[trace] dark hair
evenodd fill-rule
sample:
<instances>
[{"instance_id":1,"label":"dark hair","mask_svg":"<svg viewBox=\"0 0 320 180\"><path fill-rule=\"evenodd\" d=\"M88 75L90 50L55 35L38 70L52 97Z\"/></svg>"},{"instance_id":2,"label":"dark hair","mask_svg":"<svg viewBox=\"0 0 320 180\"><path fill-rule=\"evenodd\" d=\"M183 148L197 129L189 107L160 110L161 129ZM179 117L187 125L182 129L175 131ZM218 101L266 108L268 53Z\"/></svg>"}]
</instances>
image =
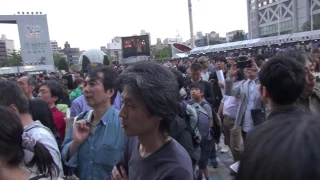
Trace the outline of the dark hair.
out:
<instances>
[{"instance_id":1,"label":"dark hair","mask_svg":"<svg viewBox=\"0 0 320 180\"><path fill-rule=\"evenodd\" d=\"M240 166L236 180L285 180L320 179L320 172L319 168L320 164L320 154L319 156L320 144L318 143L318 138L320 135L320 122L318 118L298 111L295 115L282 114L276 119L268 121L251 133L250 137L246 141L240 161Z\"/></svg>"},{"instance_id":2,"label":"dark hair","mask_svg":"<svg viewBox=\"0 0 320 180\"><path fill-rule=\"evenodd\" d=\"M193 71L201 71L202 69L202 65L198 63L194 63L190 66L190 70Z\"/></svg>"},{"instance_id":3,"label":"dark hair","mask_svg":"<svg viewBox=\"0 0 320 180\"><path fill-rule=\"evenodd\" d=\"M80 74L80 77L84 78L84 74L80 71L77 71L74 73L79 74Z\"/></svg>"},{"instance_id":4,"label":"dark hair","mask_svg":"<svg viewBox=\"0 0 320 180\"><path fill-rule=\"evenodd\" d=\"M61 84L56 80L50 80L43 82L40 86L40 87L47 86L49 89L52 97L56 97L58 98L56 102L55 103L55 104L59 104L58 103L62 97L63 95L63 88Z\"/></svg>"},{"instance_id":5,"label":"dark hair","mask_svg":"<svg viewBox=\"0 0 320 180\"><path fill-rule=\"evenodd\" d=\"M84 82L84 80L82 79L75 79L73 83L74 88L77 88L80 84Z\"/></svg>"},{"instance_id":6,"label":"dark hair","mask_svg":"<svg viewBox=\"0 0 320 180\"><path fill-rule=\"evenodd\" d=\"M279 105L288 105L294 103L299 96L302 92L304 88L305 82L305 77L306 73L304 67L293 58L290 58L290 54L284 53L275 56L266 63L262 68L259 73L259 79L262 86L266 87L269 95L273 102Z\"/></svg>"},{"instance_id":7,"label":"dark hair","mask_svg":"<svg viewBox=\"0 0 320 180\"><path fill-rule=\"evenodd\" d=\"M184 84L184 78L182 74L178 71L172 68L171 70L175 76L178 83L178 87L180 92L180 88L181 90Z\"/></svg>"},{"instance_id":8,"label":"dark hair","mask_svg":"<svg viewBox=\"0 0 320 180\"><path fill-rule=\"evenodd\" d=\"M155 115L159 116L163 118L160 123L160 131L163 135L167 135L170 131L171 123L179 111L180 96L179 93L178 83L175 76L171 70L159 64L152 62L142 62L140 63L136 63L126 69L119 77L119 84L122 90L124 86L129 86L137 97L141 98L145 104L151 116Z\"/></svg>"},{"instance_id":9,"label":"dark hair","mask_svg":"<svg viewBox=\"0 0 320 180\"><path fill-rule=\"evenodd\" d=\"M24 153L22 145L22 135L24 131L18 115L8 108L4 106L0 106L0 117L1 115L0 122L1 123L0 130L0 156L5 158L9 167L19 166L24 159L25 154ZM26 162L26 167L31 167L35 165L37 166L39 173L48 176L52 177L59 174L59 170L52 157L50 153L43 144L37 141L34 147L34 154L32 159L30 162Z\"/></svg>"},{"instance_id":10,"label":"dark hair","mask_svg":"<svg viewBox=\"0 0 320 180\"><path fill-rule=\"evenodd\" d=\"M310 54L301 50L290 50L292 51L280 52L279 55L287 56L287 57L295 59L297 62L301 63L303 67L305 67L305 63L308 61L310 61L312 64L314 61Z\"/></svg>"},{"instance_id":11,"label":"dark hair","mask_svg":"<svg viewBox=\"0 0 320 180\"><path fill-rule=\"evenodd\" d=\"M39 120L43 125L47 127L54 133L56 132L56 127L55 127L51 111L48 104L43 99L37 98L32 98L34 99L29 99L29 107L30 113L32 116L33 120Z\"/></svg>"},{"instance_id":12,"label":"dark hair","mask_svg":"<svg viewBox=\"0 0 320 180\"><path fill-rule=\"evenodd\" d=\"M100 68L96 68L92 70L88 76L90 79L101 80L102 84L103 82L104 90L107 91L113 89L114 91L114 93L112 97L111 98L111 104L113 104L117 94L118 89L116 84L117 80L118 74L113 68L109 67L104 67ZM102 79L99 75L99 73L102 73L103 75Z\"/></svg>"},{"instance_id":13,"label":"dark hair","mask_svg":"<svg viewBox=\"0 0 320 180\"><path fill-rule=\"evenodd\" d=\"M263 55L259 54L255 57L256 62L257 61L261 61L259 60L265 61L265 57Z\"/></svg>"},{"instance_id":14,"label":"dark hair","mask_svg":"<svg viewBox=\"0 0 320 180\"><path fill-rule=\"evenodd\" d=\"M0 105L8 106L12 105L12 104L16 106L19 111L20 114L24 114L29 113L29 106L27 97L26 97L17 83L11 81L5 80L0 80Z\"/></svg>"},{"instance_id":15,"label":"dark hair","mask_svg":"<svg viewBox=\"0 0 320 180\"><path fill-rule=\"evenodd\" d=\"M200 92L203 93L205 88L206 87L202 84L204 83L198 82L194 83L193 82L190 86L190 90L191 89L193 88L200 89Z\"/></svg>"},{"instance_id":16,"label":"dark hair","mask_svg":"<svg viewBox=\"0 0 320 180\"><path fill-rule=\"evenodd\" d=\"M37 82L32 76L28 76L27 84L30 85L34 86L34 88L37 88Z\"/></svg>"},{"instance_id":17,"label":"dark hair","mask_svg":"<svg viewBox=\"0 0 320 180\"><path fill-rule=\"evenodd\" d=\"M177 66L177 70L182 73L186 73L186 67L184 66Z\"/></svg>"}]
</instances>

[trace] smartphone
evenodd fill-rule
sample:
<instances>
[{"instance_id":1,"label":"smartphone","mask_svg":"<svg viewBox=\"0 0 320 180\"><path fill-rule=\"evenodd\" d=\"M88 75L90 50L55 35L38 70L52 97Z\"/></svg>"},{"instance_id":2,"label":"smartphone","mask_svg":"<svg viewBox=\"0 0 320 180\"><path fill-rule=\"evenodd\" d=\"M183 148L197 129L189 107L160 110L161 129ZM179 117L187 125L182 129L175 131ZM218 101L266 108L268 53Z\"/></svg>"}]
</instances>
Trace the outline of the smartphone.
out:
<instances>
[{"instance_id":1,"label":"smartphone","mask_svg":"<svg viewBox=\"0 0 320 180\"><path fill-rule=\"evenodd\" d=\"M237 64L237 68L239 69L250 68L252 65L250 60L246 60L248 61L238 61Z\"/></svg>"}]
</instances>

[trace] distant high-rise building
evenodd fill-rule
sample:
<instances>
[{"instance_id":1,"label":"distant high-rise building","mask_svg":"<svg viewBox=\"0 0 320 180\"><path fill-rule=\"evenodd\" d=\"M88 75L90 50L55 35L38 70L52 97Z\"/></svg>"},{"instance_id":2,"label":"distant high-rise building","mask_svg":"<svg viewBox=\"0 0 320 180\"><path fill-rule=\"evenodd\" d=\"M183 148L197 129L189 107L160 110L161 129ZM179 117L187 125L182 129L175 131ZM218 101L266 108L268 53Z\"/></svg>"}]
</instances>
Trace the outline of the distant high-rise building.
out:
<instances>
[{"instance_id":1,"label":"distant high-rise building","mask_svg":"<svg viewBox=\"0 0 320 180\"><path fill-rule=\"evenodd\" d=\"M61 50L61 47L59 47L57 41L53 41L55 40L51 41L51 47L52 53L57 54L59 54Z\"/></svg>"},{"instance_id":2,"label":"distant high-rise building","mask_svg":"<svg viewBox=\"0 0 320 180\"><path fill-rule=\"evenodd\" d=\"M14 40L8 39L7 40L6 35L2 34L1 37L1 39L0 40L4 42L5 42L6 47L6 51L8 55L9 54L12 53L15 49Z\"/></svg>"},{"instance_id":3,"label":"distant high-rise building","mask_svg":"<svg viewBox=\"0 0 320 180\"><path fill-rule=\"evenodd\" d=\"M320 13L320 0L255 0L247 0L248 31L249 37L250 39L288 34L294 33L302 31L311 30L310 21L314 19L315 16L319 17ZM309 27L304 27L307 25ZM316 23L315 21L312 22Z\"/></svg>"},{"instance_id":4,"label":"distant high-rise building","mask_svg":"<svg viewBox=\"0 0 320 180\"><path fill-rule=\"evenodd\" d=\"M79 48L71 48L71 47L67 40L64 45L64 49L63 49L59 52L63 52L66 56L66 57L69 62L70 63L74 64L78 64L79 58L81 54L80 55L80 51Z\"/></svg>"}]
</instances>

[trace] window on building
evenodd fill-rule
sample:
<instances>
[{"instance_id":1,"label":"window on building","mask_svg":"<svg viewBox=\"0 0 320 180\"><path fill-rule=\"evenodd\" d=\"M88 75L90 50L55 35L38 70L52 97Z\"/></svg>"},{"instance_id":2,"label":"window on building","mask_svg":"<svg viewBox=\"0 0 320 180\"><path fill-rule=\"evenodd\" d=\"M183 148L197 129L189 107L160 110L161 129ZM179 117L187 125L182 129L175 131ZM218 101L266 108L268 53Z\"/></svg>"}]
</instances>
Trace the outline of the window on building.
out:
<instances>
[{"instance_id":1,"label":"window on building","mask_svg":"<svg viewBox=\"0 0 320 180\"><path fill-rule=\"evenodd\" d=\"M263 4L264 6L267 5L267 1L264 1Z\"/></svg>"},{"instance_id":2,"label":"window on building","mask_svg":"<svg viewBox=\"0 0 320 180\"><path fill-rule=\"evenodd\" d=\"M261 7L261 3L260 4L259 2L258 7Z\"/></svg>"},{"instance_id":3,"label":"window on building","mask_svg":"<svg viewBox=\"0 0 320 180\"><path fill-rule=\"evenodd\" d=\"M252 6L251 8L252 10L256 9L256 6Z\"/></svg>"},{"instance_id":4,"label":"window on building","mask_svg":"<svg viewBox=\"0 0 320 180\"><path fill-rule=\"evenodd\" d=\"M273 0L269 0L269 4L274 2L273 1Z\"/></svg>"}]
</instances>

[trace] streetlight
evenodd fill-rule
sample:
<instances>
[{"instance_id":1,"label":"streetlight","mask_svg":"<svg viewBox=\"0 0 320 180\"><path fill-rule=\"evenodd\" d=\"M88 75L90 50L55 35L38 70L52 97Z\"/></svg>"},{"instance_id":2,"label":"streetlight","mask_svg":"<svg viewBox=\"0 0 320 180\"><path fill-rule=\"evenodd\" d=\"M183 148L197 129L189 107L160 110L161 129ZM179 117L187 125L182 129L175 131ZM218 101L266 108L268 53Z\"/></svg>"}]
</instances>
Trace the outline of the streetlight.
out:
<instances>
[{"instance_id":1,"label":"streetlight","mask_svg":"<svg viewBox=\"0 0 320 180\"><path fill-rule=\"evenodd\" d=\"M188 0L188 4L189 18L190 34L191 38L190 36L190 45L192 49L195 47L194 35L193 30L193 22L192 9L192 5L191 0Z\"/></svg>"},{"instance_id":2,"label":"streetlight","mask_svg":"<svg viewBox=\"0 0 320 180\"><path fill-rule=\"evenodd\" d=\"M313 0L311 0L310 7L311 20L310 18L311 21L311 31L313 31Z\"/></svg>"}]
</instances>

